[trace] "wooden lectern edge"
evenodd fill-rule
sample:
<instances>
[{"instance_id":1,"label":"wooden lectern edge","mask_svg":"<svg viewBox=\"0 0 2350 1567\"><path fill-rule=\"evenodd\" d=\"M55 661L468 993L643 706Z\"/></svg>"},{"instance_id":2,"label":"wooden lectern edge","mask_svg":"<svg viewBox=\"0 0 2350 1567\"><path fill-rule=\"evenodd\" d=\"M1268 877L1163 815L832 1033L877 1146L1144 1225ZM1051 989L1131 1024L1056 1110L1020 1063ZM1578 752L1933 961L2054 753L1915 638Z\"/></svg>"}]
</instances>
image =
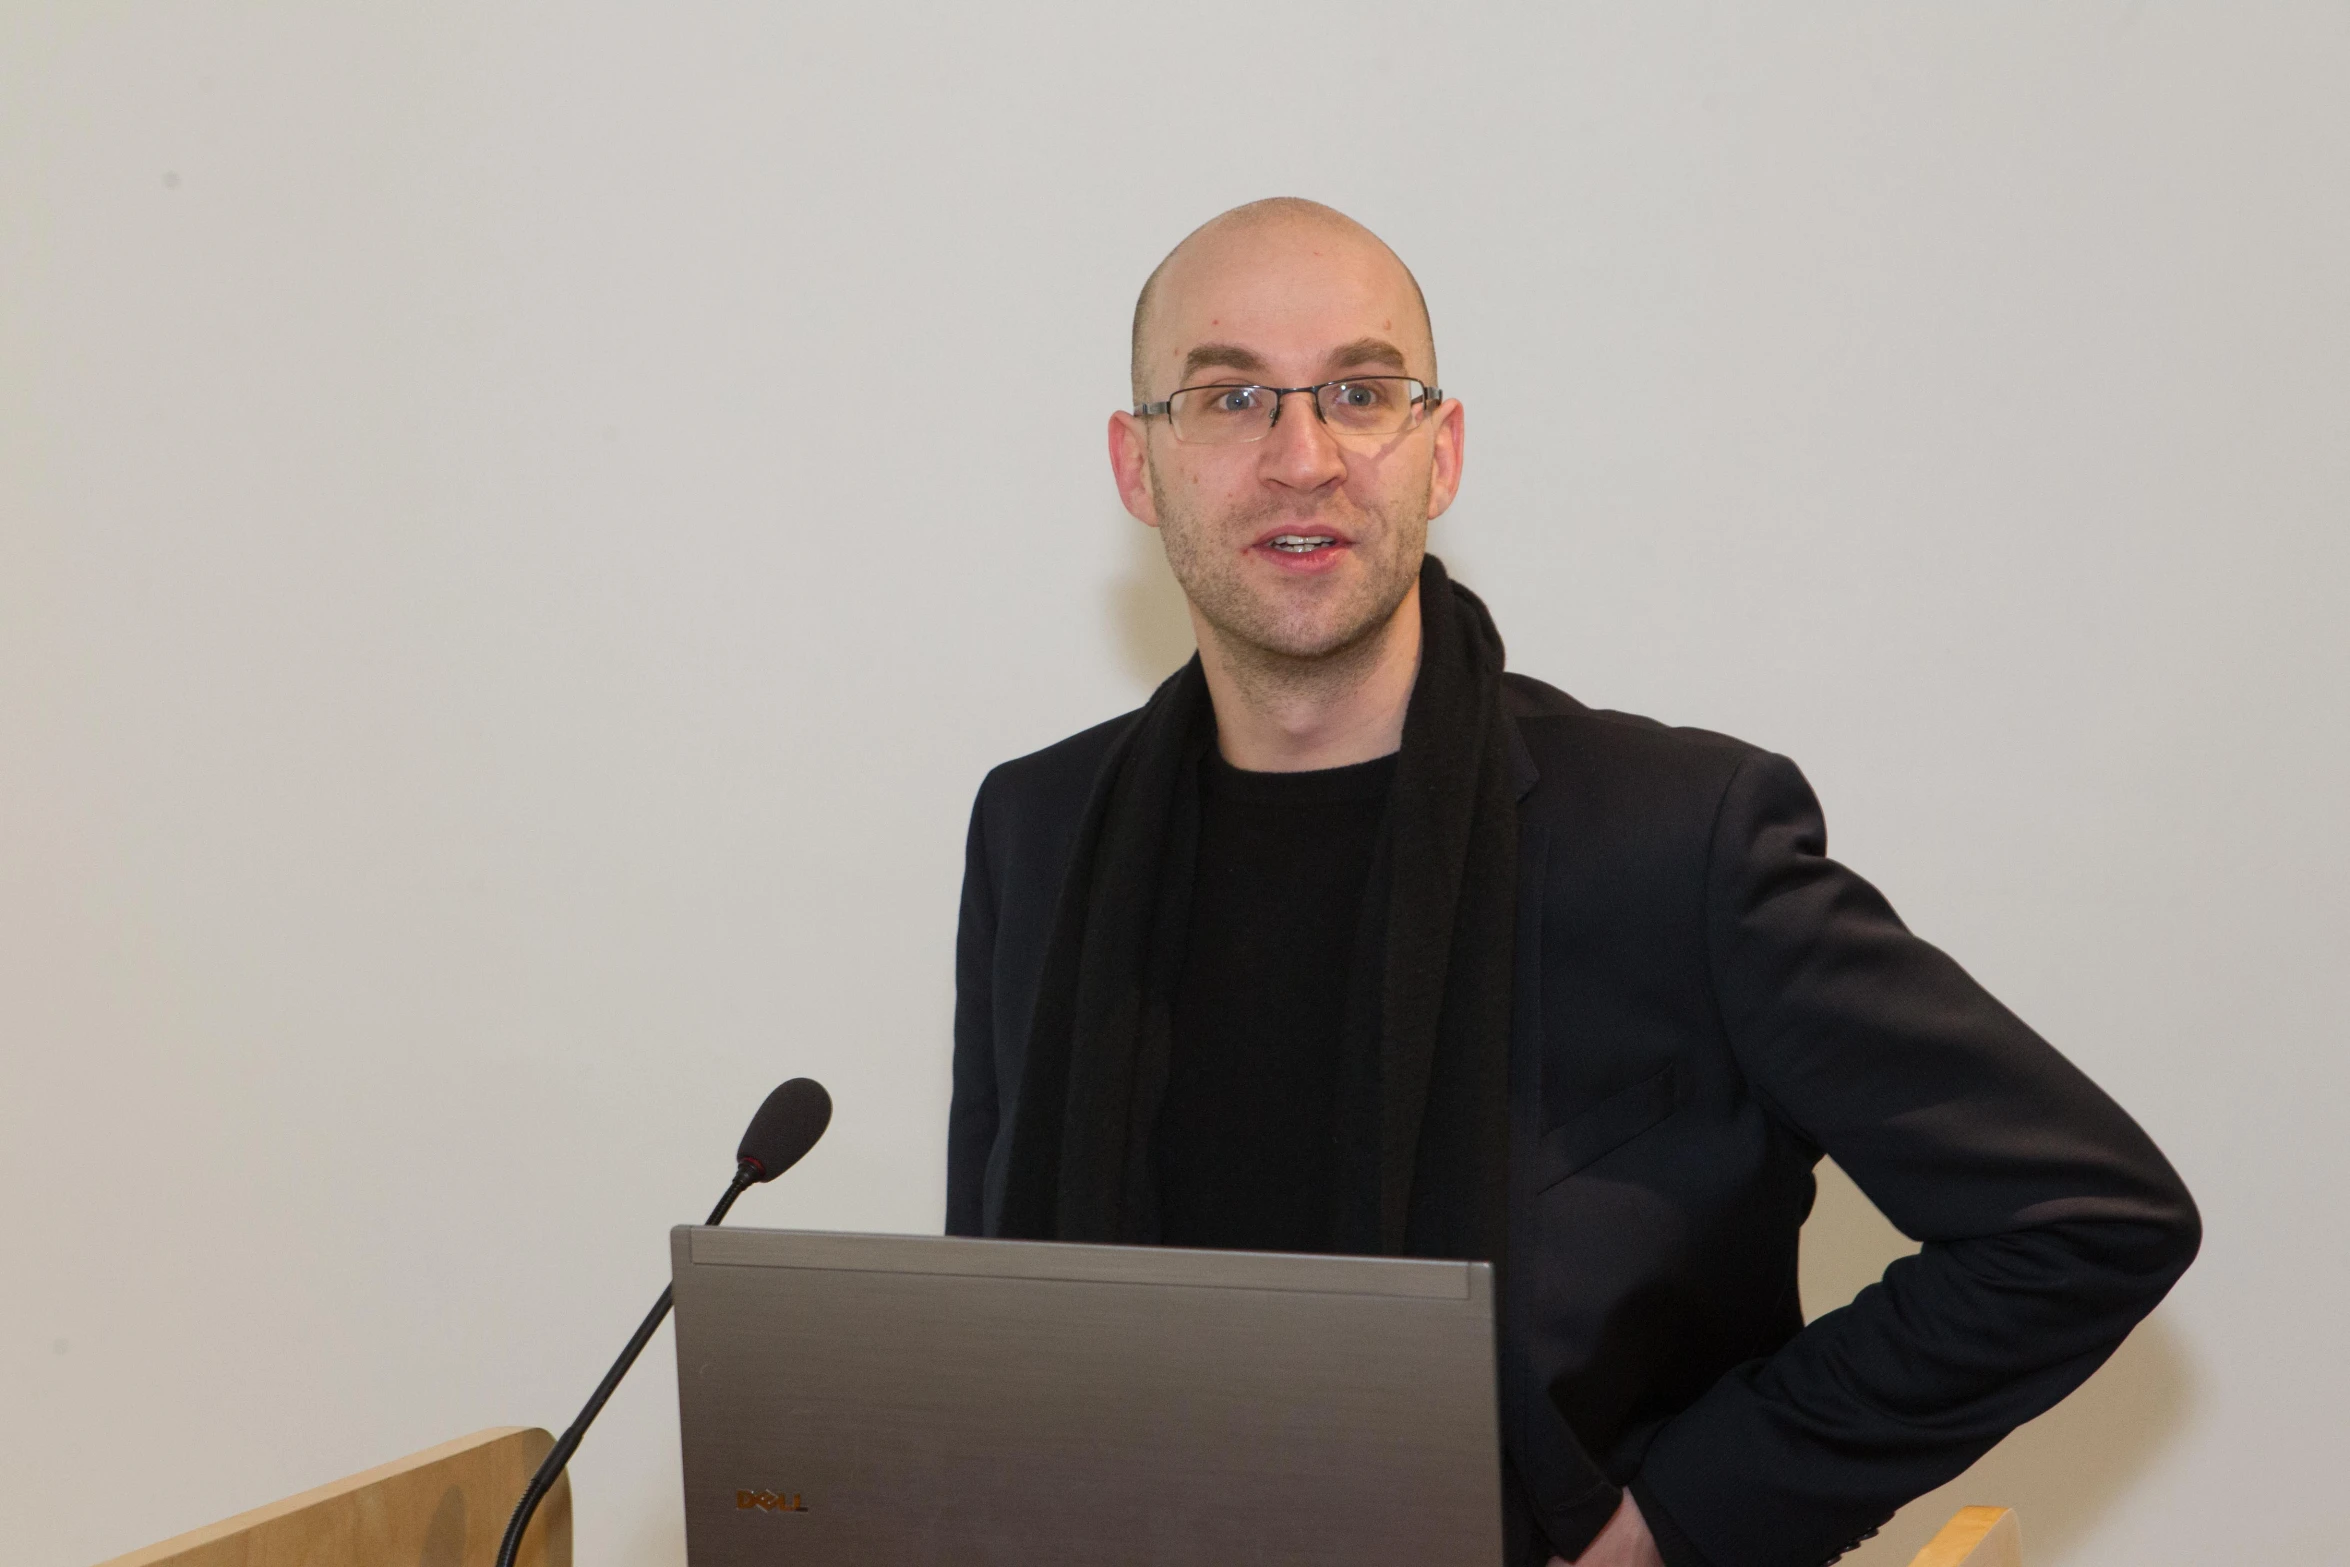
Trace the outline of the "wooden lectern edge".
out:
<instances>
[{"instance_id":1,"label":"wooden lectern edge","mask_svg":"<svg viewBox=\"0 0 2350 1567\"><path fill-rule=\"evenodd\" d=\"M255 1530L381 1486L402 1477L510 1443L521 1449L512 1488L515 1493L553 1444L552 1436L541 1428L505 1426L481 1430L231 1517L102 1563L99 1567L164 1567L168 1564L247 1559ZM2020 1529L2010 1509L1986 1506L1963 1507L1909 1563L1917 1567L2021 1567ZM562 1478L547 1499L545 1526L535 1534L525 1555L550 1567L569 1567L568 1478ZM503 1516L488 1520L503 1528Z\"/></svg>"},{"instance_id":2,"label":"wooden lectern edge","mask_svg":"<svg viewBox=\"0 0 2350 1567\"><path fill-rule=\"evenodd\" d=\"M1913 1559L1908 1567L1999 1567L2021 1567L2020 1527L2011 1509L1991 1506L1970 1506L1960 1509Z\"/></svg>"},{"instance_id":3,"label":"wooden lectern edge","mask_svg":"<svg viewBox=\"0 0 2350 1567\"><path fill-rule=\"evenodd\" d=\"M538 1439L524 1444L530 1451L515 1490L516 1500L530 1473L553 1446L553 1437L541 1427L501 1426L484 1429L233 1516L98 1564L102 1567L156 1567L263 1525L334 1501L407 1474L519 1437ZM564 1475L541 1507L541 1517L551 1523L558 1513L568 1522L568 1479ZM542 1526L534 1524L531 1545L538 1545ZM562 1567L568 1567L568 1549L561 1550ZM497 1520L501 1531L506 1521L502 1513ZM525 1558L536 1553L526 1547Z\"/></svg>"}]
</instances>

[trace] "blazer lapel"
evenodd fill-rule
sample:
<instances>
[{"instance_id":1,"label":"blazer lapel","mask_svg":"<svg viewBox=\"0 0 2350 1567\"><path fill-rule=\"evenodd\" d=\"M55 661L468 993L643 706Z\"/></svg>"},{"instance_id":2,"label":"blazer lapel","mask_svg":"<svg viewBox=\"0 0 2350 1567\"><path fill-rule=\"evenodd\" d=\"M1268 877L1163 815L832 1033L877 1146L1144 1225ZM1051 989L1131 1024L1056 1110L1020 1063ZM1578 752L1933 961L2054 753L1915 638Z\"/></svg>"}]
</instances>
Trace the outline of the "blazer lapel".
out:
<instances>
[{"instance_id":1,"label":"blazer lapel","mask_svg":"<svg viewBox=\"0 0 2350 1567\"><path fill-rule=\"evenodd\" d=\"M1560 1260L1544 1256L1532 1177L1542 1130L1544 914L1548 891L1549 824L1529 816L1524 805L1541 776L1516 722L1509 724L1520 809L1510 1064L1509 1274L1501 1284L1498 1360L1505 1450L1539 1526L1554 1546L1579 1550L1599 1531L1617 1504L1621 1493L1591 1457L1535 1376L1528 1353L1533 1281Z\"/></svg>"}]
</instances>

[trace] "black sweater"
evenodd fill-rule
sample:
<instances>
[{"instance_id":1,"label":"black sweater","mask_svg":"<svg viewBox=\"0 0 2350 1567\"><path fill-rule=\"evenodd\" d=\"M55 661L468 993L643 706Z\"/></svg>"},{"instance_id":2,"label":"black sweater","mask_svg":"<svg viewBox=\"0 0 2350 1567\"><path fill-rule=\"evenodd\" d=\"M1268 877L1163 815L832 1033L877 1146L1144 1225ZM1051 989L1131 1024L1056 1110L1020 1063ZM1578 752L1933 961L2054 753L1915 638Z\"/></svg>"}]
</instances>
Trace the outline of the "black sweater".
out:
<instances>
[{"instance_id":1,"label":"black sweater","mask_svg":"<svg viewBox=\"0 0 2350 1567\"><path fill-rule=\"evenodd\" d=\"M1286 774L1233 769L1212 751L1201 761L1199 841L1183 962L1174 1000L1169 1079L1155 1135L1161 1240L1170 1245L1314 1252L1332 1250L1334 1155L1332 1111L1343 1069L1344 1017L1363 898L1395 764L1392 756L1349 767Z\"/></svg>"}]
</instances>

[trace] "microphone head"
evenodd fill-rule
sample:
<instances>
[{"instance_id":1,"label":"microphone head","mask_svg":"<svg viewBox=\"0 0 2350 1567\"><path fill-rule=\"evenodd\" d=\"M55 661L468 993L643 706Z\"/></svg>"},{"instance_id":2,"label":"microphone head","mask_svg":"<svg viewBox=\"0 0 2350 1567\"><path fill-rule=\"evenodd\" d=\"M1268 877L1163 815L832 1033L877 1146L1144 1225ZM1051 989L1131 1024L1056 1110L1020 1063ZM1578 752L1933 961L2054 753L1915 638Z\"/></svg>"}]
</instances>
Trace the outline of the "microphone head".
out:
<instances>
[{"instance_id":1,"label":"microphone head","mask_svg":"<svg viewBox=\"0 0 2350 1567\"><path fill-rule=\"evenodd\" d=\"M780 1085L768 1096L754 1116L738 1148L738 1170L746 1166L754 1184L772 1180L799 1161L825 1133L833 1109L828 1092L817 1082L807 1078L795 1078Z\"/></svg>"}]
</instances>

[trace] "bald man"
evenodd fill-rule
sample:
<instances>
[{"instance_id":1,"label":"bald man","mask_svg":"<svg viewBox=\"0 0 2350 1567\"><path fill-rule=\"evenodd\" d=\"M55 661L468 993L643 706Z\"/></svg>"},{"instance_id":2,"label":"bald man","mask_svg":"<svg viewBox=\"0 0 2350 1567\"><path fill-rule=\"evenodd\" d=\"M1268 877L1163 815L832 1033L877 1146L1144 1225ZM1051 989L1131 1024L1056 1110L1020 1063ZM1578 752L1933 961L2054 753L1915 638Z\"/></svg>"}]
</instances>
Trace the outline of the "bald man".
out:
<instances>
[{"instance_id":1,"label":"bald man","mask_svg":"<svg viewBox=\"0 0 2350 1567\"><path fill-rule=\"evenodd\" d=\"M1492 1260L1498 1269L1507 1562L1610 1567L1805 1567L1831 1560L2085 1380L2188 1266L2200 1223L2177 1174L2125 1113L1826 853L1820 809L1793 763L1729 738L1596 709L1506 668L1486 608L1426 553L1428 522L1451 505L1463 472L1463 405L1443 395L1422 292L1386 244L1330 208L1282 198L1229 211L1184 239L1145 283L1134 314L1132 408L1110 416L1110 464L1126 509L1157 532L1188 603L1199 651L1145 706L989 773L971 819L960 935L947 1228L964 1235ZM1796 1286L1798 1236L1826 1153L1921 1247L1846 1307L1805 1326Z\"/></svg>"}]
</instances>

